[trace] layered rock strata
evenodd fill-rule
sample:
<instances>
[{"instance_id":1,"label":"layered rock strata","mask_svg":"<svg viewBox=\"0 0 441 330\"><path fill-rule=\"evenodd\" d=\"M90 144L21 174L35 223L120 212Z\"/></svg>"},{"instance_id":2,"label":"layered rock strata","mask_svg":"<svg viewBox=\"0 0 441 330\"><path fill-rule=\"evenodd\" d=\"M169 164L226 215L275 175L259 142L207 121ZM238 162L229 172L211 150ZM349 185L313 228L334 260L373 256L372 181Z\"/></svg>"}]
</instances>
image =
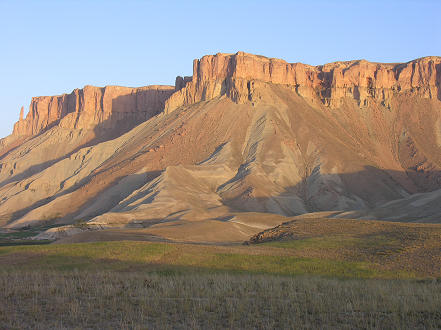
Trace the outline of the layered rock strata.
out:
<instances>
[{"instance_id":1,"label":"layered rock strata","mask_svg":"<svg viewBox=\"0 0 441 330\"><path fill-rule=\"evenodd\" d=\"M311 102L318 101L332 108L340 106L343 99L348 97L356 100L360 107L367 106L370 101L376 101L389 108L394 94L415 94L424 98L441 98L441 57L425 57L405 63L394 64L374 63L363 60L336 62L318 66L313 66L300 63L288 63L282 60L239 52L235 54L224 54L208 55L193 61L193 77L177 77L174 88L170 86L151 86L136 88L113 86L100 87L86 86L82 89L75 89L72 93L55 96L33 97L26 118L21 108L19 121L14 125L13 137L33 136L55 124L71 129L80 128L90 129L99 126L109 129L113 128L121 121L139 123L164 110L169 113L179 107L212 99L225 94L237 103L258 102L263 98L259 94L259 84L266 83L288 85L300 95Z\"/></svg>"},{"instance_id":2,"label":"layered rock strata","mask_svg":"<svg viewBox=\"0 0 441 330\"><path fill-rule=\"evenodd\" d=\"M376 100L386 107L390 107L390 101L393 95L399 93L415 94L425 98L436 98L441 99L441 57L426 57L405 63L396 64L374 63L362 60L338 62L317 66L313 66L300 63L288 63L283 60L270 58L239 52L235 54L219 54L205 56L193 62L193 76L191 81L178 77L176 84L176 92L166 103L166 111L172 111L181 106L195 103L223 95L227 95L234 101L238 103L251 102L258 102L260 98L256 86L260 83L267 83L289 85L301 96L311 101L318 100L330 107L338 107L341 103L343 98L348 97L355 99L361 107L367 106L370 100Z\"/></svg>"},{"instance_id":3,"label":"layered rock strata","mask_svg":"<svg viewBox=\"0 0 441 330\"><path fill-rule=\"evenodd\" d=\"M72 93L55 96L44 96L32 98L29 111L25 119L22 107L19 120L14 126L12 136L33 136L54 125L71 129L92 129L96 128L113 129L123 120L125 125L129 124L133 125L144 121L163 110L165 101L174 91L173 86L151 86L136 88L113 86L100 87L86 86L82 89L75 89Z\"/></svg>"},{"instance_id":4,"label":"layered rock strata","mask_svg":"<svg viewBox=\"0 0 441 330\"><path fill-rule=\"evenodd\" d=\"M62 96L35 98L25 119L23 109L13 135L0 142L0 216L0 225L18 228L29 225L69 224L89 220L93 226L148 226L169 221L178 221L191 227L190 221L205 221L209 232L216 221L237 231L233 215L244 212L270 213L288 216L326 210L332 215L356 217L360 216L401 219L408 221L440 221L441 176L440 57L428 57L401 64L381 64L362 61L338 62L316 67L253 55L238 53L207 56L194 62L193 77L177 77L175 86L134 88L114 87L99 88L89 86ZM133 125L140 121L146 121L131 130L120 130L123 123ZM99 127L110 132L97 139L92 135ZM398 208L412 211L397 213Z\"/></svg>"}]
</instances>

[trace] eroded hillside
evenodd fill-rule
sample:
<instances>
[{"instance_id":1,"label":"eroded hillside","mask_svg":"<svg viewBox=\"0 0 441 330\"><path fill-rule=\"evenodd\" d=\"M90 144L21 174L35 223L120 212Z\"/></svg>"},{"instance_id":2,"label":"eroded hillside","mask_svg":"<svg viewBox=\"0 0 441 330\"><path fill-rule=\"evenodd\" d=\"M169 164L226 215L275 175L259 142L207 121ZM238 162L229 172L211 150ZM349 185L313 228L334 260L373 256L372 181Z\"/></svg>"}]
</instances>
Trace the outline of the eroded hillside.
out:
<instances>
[{"instance_id":1,"label":"eroded hillside","mask_svg":"<svg viewBox=\"0 0 441 330\"><path fill-rule=\"evenodd\" d=\"M176 87L153 86L133 89L118 87L97 88L89 86L61 96L33 98L27 118L21 114L12 135L2 140L0 155L0 211L3 226L13 228L42 225L81 224L81 228L135 227L165 238L182 239L176 232L199 233L199 241L209 232L229 233L239 240L284 221L283 217L327 210L327 216L338 216L438 222L441 216L440 202L441 173L441 57L428 57L401 64L383 64L364 61L336 62L317 67L238 52L234 54L219 54L195 60L193 77L176 78ZM256 212L269 214L260 221ZM412 208L405 212L401 209L409 204L412 200ZM66 232L79 230L77 226L66 228ZM52 229L46 235L56 235Z\"/></svg>"}]
</instances>

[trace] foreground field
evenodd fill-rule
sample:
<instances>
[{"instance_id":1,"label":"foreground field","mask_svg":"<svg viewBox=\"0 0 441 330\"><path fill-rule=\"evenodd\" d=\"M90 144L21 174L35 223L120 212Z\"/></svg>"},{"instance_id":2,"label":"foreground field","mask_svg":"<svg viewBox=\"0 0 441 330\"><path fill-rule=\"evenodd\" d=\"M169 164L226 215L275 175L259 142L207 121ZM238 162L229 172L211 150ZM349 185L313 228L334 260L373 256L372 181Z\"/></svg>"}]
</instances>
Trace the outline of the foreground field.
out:
<instances>
[{"instance_id":1,"label":"foreground field","mask_svg":"<svg viewBox=\"0 0 441 330\"><path fill-rule=\"evenodd\" d=\"M0 328L12 329L17 328L132 328L187 328L198 329L221 328L331 328L342 329L359 328L368 329L417 328L434 329L441 327L441 283L435 280L421 281L391 280L339 280L335 279L258 275L204 274L189 273L185 274L128 272L96 272L92 271L72 272L0 272Z\"/></svg>"},{"instance_id":2,"label":"foreground field","mask_svg":"<svg viewBox=\"0 0 441 330\"><path fill-rule=\"evenodd\" d=\"M108 239L112 241L65 244L54 244L34 246L8 246L0 247L0 269L17 268L31 270L115 270L122 271L131 270L154 271L166 269L185 269L213 271L246 272L285 275L312 275L354 278L441 278L441 225L394 223L389 222L334 219L303 218L291 221L252 237L249 245L235 244L187 244L158 241L157 237L133 230L111 230L84 232L89 236L77 235L84 241L95 238ZM155 242L138 241L141 239L157 240ZM134 241L118 241L118 239L131 239Z\"/></svg>"},{"instance_id":3,"label":"foreground field","mask_svg":"<svg viewBox=\"0 0 441 330\"><path fill-rule=\"evenodd\" d=\"M0 328L202 328L358 328L373 329L396 328L441 328L441 225L404 224L336 219L296 219L257 235L246 245L185 244L168 242L122 241L12 246L0 246ZM113 231L108 236L116 240L122 231ZM140 238L132 233L123 237Z\"/></svg>"}]
</instances>

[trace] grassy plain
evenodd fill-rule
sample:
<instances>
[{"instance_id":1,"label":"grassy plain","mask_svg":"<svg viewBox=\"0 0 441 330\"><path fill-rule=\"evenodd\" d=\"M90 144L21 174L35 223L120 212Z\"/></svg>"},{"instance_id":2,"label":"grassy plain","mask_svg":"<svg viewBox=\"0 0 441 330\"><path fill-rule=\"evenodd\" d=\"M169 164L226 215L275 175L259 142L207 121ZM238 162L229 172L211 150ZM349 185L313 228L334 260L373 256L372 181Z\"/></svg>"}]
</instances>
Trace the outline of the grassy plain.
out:
<instances>
[{"instance_id":1,"label":"grassy plain","mask_svg":"<svg viewBox=\"0 0 441 330\"><path fill-rule=\"evenodd\" d=\"M123 241L0 247L0 328L129 328L133 329L152 328L321 328L346 329L441 328L440 228L436 226L367 223L352 227L349 221L342 230L338 221L332 222L308 220L283 225L267 235L261 244L237 245L183 244L163 242Z\"/></svg>"},{"instance_id":2,"label":"grassy plain","mask_svg":"<svg viewBox=\"0 0 441 330\"><path fill-rule=\"evenodd\" d=\"M101 270L118 271L135 271L150 272L163 271L182 272L195 270L203 272L222 272L288 275L315 275L348 278L422 278L425 274L418 274L400 269L393 270L383 269L374 263L363 261L350 261L337 258L311 257L309 250L300 251L289 248L272 247L270 243L254 246L212 246L189 244L157 243L124 241L120 242L103 242L29 246L12 246L0 248L0 265L3 270L16 269L32 271L48 270L59 271L77 270L82 271L97 271Z\"/></svg>"}]
</instances>

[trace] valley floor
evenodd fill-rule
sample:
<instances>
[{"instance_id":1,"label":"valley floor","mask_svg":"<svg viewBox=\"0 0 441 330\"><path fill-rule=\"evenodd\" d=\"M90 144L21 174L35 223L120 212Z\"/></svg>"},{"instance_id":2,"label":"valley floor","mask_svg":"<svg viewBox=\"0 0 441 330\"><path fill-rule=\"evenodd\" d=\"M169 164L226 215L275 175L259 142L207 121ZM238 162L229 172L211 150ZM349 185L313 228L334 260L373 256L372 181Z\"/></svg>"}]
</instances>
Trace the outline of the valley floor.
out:
<instances>
[{"instance_id":1,"label":"valley floor","mask_svg":"<svg viewBox=\"0 0 441 330\"><path fill-rule=\"evenodd\" d=\"M104 269L121 271L133 269L139 269L143 271L154 271L160 268L188 267L207 270L264 273L283 275L297 275L302 274L365 278L441 278L441 224L429 224L398 223L377 221L299 217L253 236L249 241L224 242L215 240L184 241L185 235L178 236L173 240L166 236L156 236L143 229L88 230L57 241L53 244L22 246L0 246L0 268L5 269L15 267L20 269L89 270L100 270ZM39 243L26 237L37 233L31 230L26 230L0 234L0 244L8 245ZM179 225L174 232L179 232Z\"/></svg>"},{"instance_id":2,"label":"valley floor","mask_svg":"<svg viewBox=\"0 0 441 330\"><path fill-rule=\"evenodd\" d=\"M368 329L401 328L441 328L441 225L410 224L338 219L298 218L255 236L247 244L181 243L162 241L141 241L134 231L101 231L101 239L113 237L113 241L88 242L82 235L82 243L6 246L0 248L0 328L202 328L364 328ZM23 233L2 233L4 239L9 234L19 239Z\"/></svg>"}]
</instances>

